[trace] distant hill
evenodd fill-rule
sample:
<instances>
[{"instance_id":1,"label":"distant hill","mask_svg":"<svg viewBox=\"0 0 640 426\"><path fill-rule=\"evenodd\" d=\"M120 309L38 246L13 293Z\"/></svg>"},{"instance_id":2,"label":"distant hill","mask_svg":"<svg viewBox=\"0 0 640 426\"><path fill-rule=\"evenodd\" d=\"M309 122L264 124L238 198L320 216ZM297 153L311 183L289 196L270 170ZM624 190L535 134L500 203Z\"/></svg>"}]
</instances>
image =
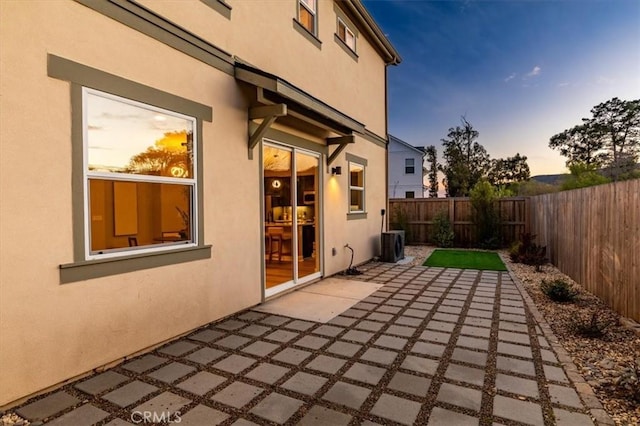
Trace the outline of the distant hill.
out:
<instances>
[{"instance_id":1,"label":"distant hill","mask_svg":"<svg viewBox=\"0 0 640 426\"><path fill-rule=\"evenodd\" d=\"M567 174L550 174L548 175L541 175L533 176L529 179L539 182L551 185L560 185L564 179L569 175Z\"/></svg>"}]
</instances>

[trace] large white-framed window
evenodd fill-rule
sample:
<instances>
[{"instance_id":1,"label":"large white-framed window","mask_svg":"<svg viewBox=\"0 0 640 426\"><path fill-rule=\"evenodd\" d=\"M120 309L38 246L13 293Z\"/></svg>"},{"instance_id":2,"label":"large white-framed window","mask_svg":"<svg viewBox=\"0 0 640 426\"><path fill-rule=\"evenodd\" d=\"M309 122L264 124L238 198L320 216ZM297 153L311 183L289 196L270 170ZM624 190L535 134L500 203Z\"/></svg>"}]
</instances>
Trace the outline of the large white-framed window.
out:
<instances>
[{"instance_id":1,"label":"large white-framed window","mask_svg":"<svg viewBox=\"0 0 640 426\"><path fill-rule=\"evenodd\" d=\"M84 87L82 91L83 123L83 155L85 258L89 260L174 249L197 245L197 161L194 143L197 137L196 118L104 92Z\"/></svg>"},{"instance_id":2,"label":"large white-framed window","mask_svg":"<svg viewBox=\"0 0 640 426\"><path fill-rule=\"evenodd\" d=\"M315 36L317 36L317 0L298 0L298 22L308 31Z\"/></svg>"},{"instance_id":3,"label":"large white-framed window","mask_svg":"<svg viewBox=\"0 0 640 426\"><path fill-rule=\"evenodd\" d=\"M337 20L337 34L341 41L354 52L356 52L356 36L352 30L345 21L338 17Z\"/></svg>"},{"instance_id":4,"label":"large white-framed window","mask_svg":"<svg viewBox=\"0 0 640 426\"><path fill-rule=\"evenodd\" d=\"M415 174L415 159L413 158L406 158L405 161L405 174Z\"/></svg>"},{"instance_id":5,"label":"large white-framed window","mask_svg":"<svg viewBox=\"0 0 640 426\"><path fill-rule=\"evenodd\" d=\"M349 213L365 213L365 165L354 161L348 161L349 175Z\"/></svg>"}]
</instances>

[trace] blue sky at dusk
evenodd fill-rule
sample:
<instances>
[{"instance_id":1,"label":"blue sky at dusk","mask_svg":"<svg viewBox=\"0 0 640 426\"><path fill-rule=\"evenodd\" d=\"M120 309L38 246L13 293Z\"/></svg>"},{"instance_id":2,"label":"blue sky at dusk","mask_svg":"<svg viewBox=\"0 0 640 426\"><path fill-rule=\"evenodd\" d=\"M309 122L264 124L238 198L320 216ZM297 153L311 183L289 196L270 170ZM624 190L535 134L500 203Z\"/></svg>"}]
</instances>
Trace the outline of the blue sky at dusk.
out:
<instances>
[{"instance_id":1,"label":"blue sky at dusk","mask_svg":"<svg viewBox=\"0 0 640 426\"><path fill-rule=\"evenodd\" d=\"M532 175L565 172L564 158L548 147L549 137L579 123L592 107L613 97L629 100L640 98L640 0L502 0L498 1L482 0L364 0L365 5L404 59L398 67L389 67L389 132L415 146L435 145L441 155L440 139L445 138L449 128L459 124L461 114L465 116L480 133L479 141L493 158L510 156L518 152L528 157Z\"/></svg>"}]
</instances>

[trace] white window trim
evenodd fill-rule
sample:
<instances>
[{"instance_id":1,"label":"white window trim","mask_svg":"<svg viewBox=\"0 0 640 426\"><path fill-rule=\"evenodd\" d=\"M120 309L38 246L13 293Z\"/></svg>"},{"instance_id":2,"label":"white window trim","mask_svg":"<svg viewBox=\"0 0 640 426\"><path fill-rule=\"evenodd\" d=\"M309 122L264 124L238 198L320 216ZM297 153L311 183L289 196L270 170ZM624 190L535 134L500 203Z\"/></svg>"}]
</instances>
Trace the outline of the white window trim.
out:
<instances>
[{"instance_id":1,"label":"white window trim","mask_svg":"<svg viewBox=\"0 0 640 426\"><path fill-rule=\"evenodd\" d=\"M123 97L86 87L82 87L82 120L83 142L83 196L85 245L84 250L85 260L92 260L125 257L136 254L163 252L198 246L198 219L197 178L198 174L197 165L197 122L196 118ZM116 173L94 172L88 170L88 117L87 110L89 94L105 98L188 120L193 123L192 150L193 158L192 162L193 178L178 178ZM103 253L99 254L91 253L90 200L88 183L90 178L95 178L116 181L163 183L188 185L192 187L191 214L190 222L192 241L188 243L154 245L145 247L109 249Z\"/></svg>"},{"instance_id":2,"label":"white window trim","mask_svg":"<svg viewBox=\"0 0 640 426\"><path fill-rule=\"evenodd\" d=\"M350 29L349 25L342 19L339 17L337 17L338 23L338 38L349 48L355 53L356 51L357 43L357 39L354 32ZM339 34L339 25L342 24L345 28L345 40L342 39ZM353 46L350 46L346 39L346 32L350 33L353 39Z\"/></svg>"},{"instance_id":3,"label":"white window trim","mask_svg":"<svg viewBox=\"0 0 640 426\"><path fill-rule=\"evenodd\" d=\"M415 174L416 164L415 158L405 158L405 174L408 175L413 175ZM407 172L407 168L409 167L411 167L413 168L413 172ZM408 162L410 159L412 162L413 163L409 165Z\"/></svg>"},{"instance_id":4,"label":"white window trim","mask_svg":"<svg viewBox=\"0 0 640 426\"><path fill-rule=\"evenodd\" d=\"M310 7L305 0L298 0L298 22L302 23L301 22L300 15L300 7L304 7L313 17L313 31L309 31L303 24L303 27L306 29L315 36L317 36L318 32L317 23L317 12ZM315 3L316 9L318 5L318 0L315 0L314 5Z\"/></svg>"},{"instance_id":5,"label":"white window trim","mask_svg":"<svg viewBox=\"0 0 640 426\"><path fill-rule=\"evenodd\" d=\"M354 161L348 161L349 184L348 203L349 201L348 209L348 213L353 214L366 213L366 167L364 164ZM361 167L362 167L363 179L363 186L355 186L351 185L351 175L350 177L352 163ZM351 202L351 191L353 190L362 191L362 210L351 210L352 203Z\"/></svg>"}]
</instances>

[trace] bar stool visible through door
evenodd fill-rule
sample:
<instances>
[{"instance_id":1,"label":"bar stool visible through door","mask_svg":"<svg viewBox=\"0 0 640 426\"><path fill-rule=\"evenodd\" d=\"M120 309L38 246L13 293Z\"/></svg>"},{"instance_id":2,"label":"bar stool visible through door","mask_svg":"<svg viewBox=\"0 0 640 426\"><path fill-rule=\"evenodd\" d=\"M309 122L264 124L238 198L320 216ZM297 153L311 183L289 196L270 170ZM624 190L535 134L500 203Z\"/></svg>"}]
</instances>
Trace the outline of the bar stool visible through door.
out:
<instances>
[{"instance_id":1,"label":"bar stool visible through door","mask_svg":"<svg viewBox=\"0 0 640 426\"><path fill-rule=\"evenodd\" d=\"M291 247L292 236L291 232L285 232L284 227L269 227L266 235L268 241L268 246L269 262L271 262L274 253L278 253L278 261L282 263L283 254L285 254L285 242L289 241L289 247Z\"/></svg>"}]
</instances>

